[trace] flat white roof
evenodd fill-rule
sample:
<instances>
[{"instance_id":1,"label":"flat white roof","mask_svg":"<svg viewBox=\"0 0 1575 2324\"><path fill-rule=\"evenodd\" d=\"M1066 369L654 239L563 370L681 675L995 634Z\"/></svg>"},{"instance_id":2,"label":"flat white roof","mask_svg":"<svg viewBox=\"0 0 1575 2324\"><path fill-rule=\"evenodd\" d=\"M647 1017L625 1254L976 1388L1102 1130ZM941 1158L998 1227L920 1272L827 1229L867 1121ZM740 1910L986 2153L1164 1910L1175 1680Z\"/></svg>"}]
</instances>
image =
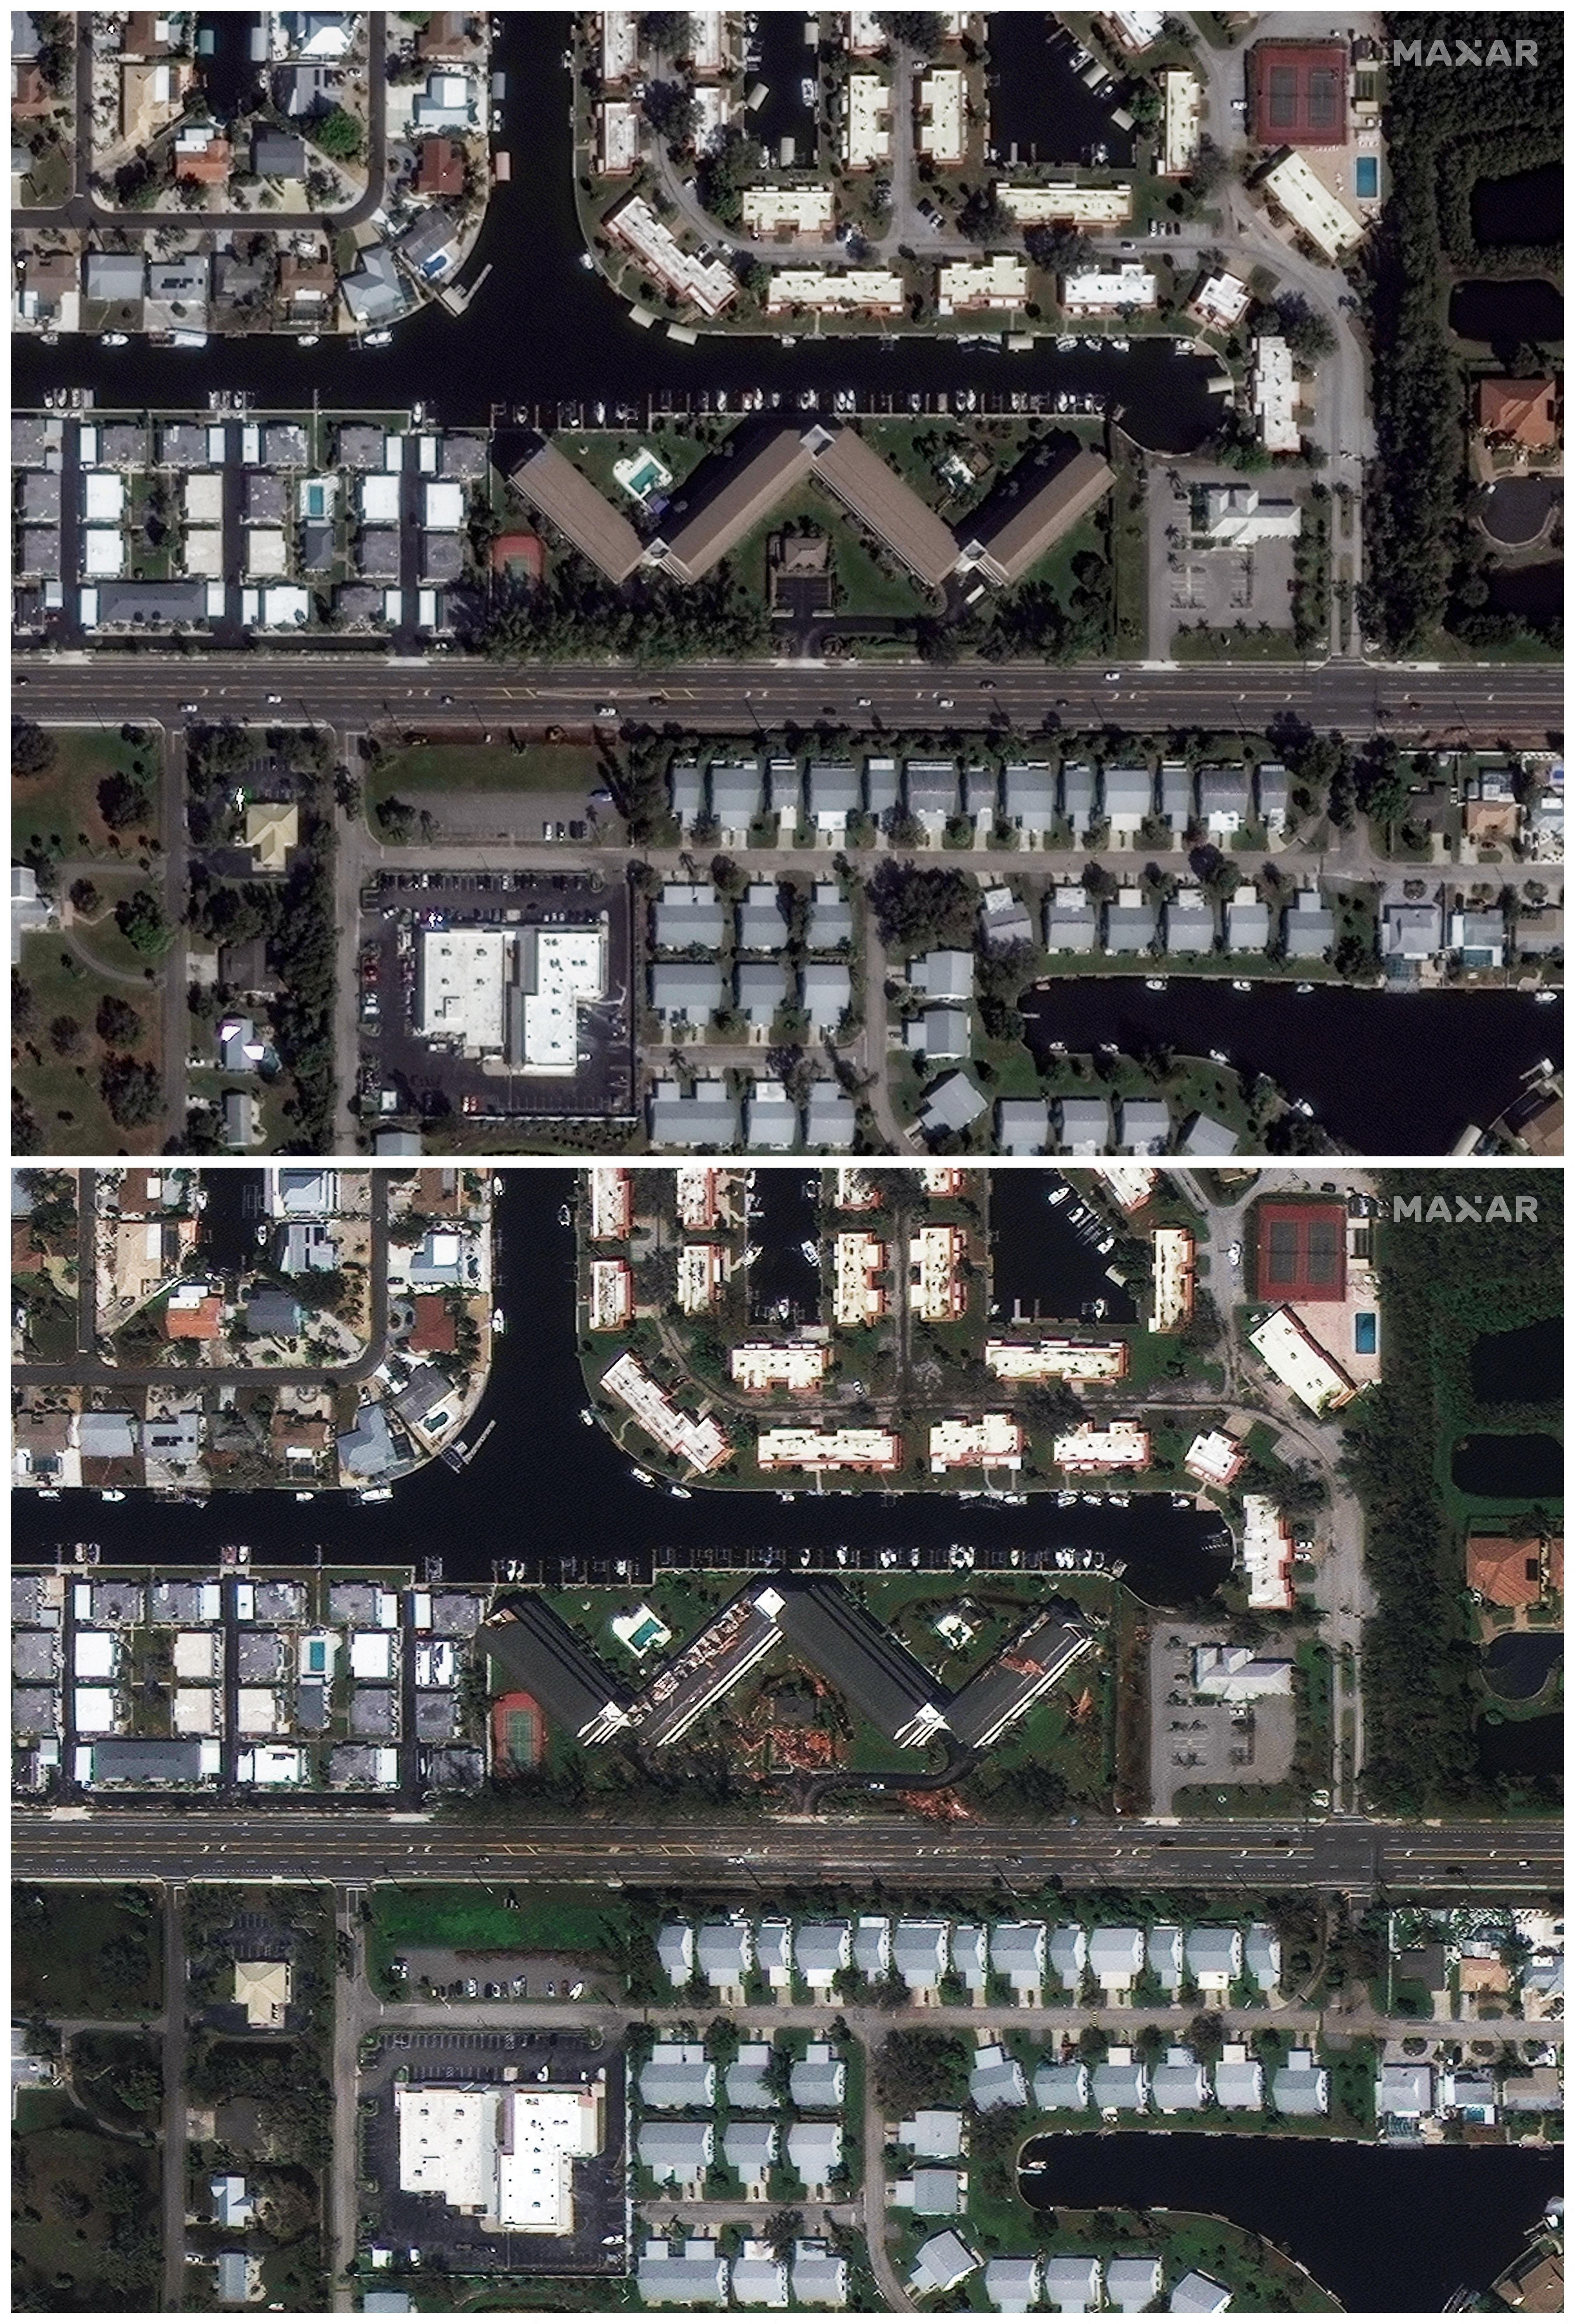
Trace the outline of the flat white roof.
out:
<instances>
[{"instance_id":1,"label":"flat white roof","mask_svg":"<svg viewBox=\"0 0 1575 2324\"><path fill-rule=\"evenodd\" d=\"M421 941L418 1032L423 1038L457 1038L466 1050L484 1054L501 1052L504 1045L505 945L511 954L515 938L498 929L426 931Z\"/></svg>"}]
</instances>

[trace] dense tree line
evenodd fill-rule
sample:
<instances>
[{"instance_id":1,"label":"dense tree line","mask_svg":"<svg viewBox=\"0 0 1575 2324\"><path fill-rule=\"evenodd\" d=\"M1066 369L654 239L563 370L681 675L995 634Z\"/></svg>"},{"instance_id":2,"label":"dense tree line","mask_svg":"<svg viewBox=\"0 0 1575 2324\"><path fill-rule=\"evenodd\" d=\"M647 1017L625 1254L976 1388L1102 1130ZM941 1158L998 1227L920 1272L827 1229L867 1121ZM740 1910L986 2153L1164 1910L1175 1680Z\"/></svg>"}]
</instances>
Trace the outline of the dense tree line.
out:
<instances>
[{"instance_id":1,"label":"dense tree line","mask_svg":"<svg viewBox=\"0 0 1575 2324\"><path fill-rule=\"evenodd\" d=\"M1421 651L1449 618L1458 567L1471 571L1463 519L1467 488L1458 423L1464 389L1461 362L1445 318L1446 233L1439 196L1446 156L1464 180L1461 154L1496 173L1524 149L1531 126L1561 119L1561 40L1558 18L1429 13L1405 18L1406 38L1481 46L1535 25L1537 63L1475 71L1396 69L1389 74L1386 121L1390 192L1367 255L1366 307L1372 356L1372 399L1378 452L1363 511L1367 571L1362 617L1391 654ZM1460 599L1453 619L1476 613L1474 643L1497 642L1497 628L1520 625ZM1530 149L1542 153L1540 127Z\"/></svg>"},{"instance_id":2,"label":"dense tree line","mask_svg":"<svg viewBox=\"0 0 1575 2324\"><path fill-rule=\"evenodd\" d=\"M1373 1806L1411 1816L1496 1799L1478 1772L1475 1727L1480 1708L1479 1651L1469 1635L1463 1600L1461 1547L1439 1482L1440 1447L1470 1416L1455 1369L1477 1331L1503 1329L1559 1311L1561 1199L1555 1177L1516 1174L1492 1183L1513 1209L1515 1194L1535 1194L1537 1217L1516 1224L1391 1222L1382 1229L1379 1254L1385 1309L1386 1374L1360 1400L1348 1430L1348 1467L1367 1514L1366 1563L1378 1602L1365 1636L1366 1787ZM1438 1183L1420 1174L1386 1179L1384 1192L1434 1197Z\"/></svg>"},{"instance_id":3,"label":"dense tree line","mask_svg":"<svg viewBox=\"0 0 1575 2324\"><path fill-rule=\"evenodd\" d=\"M499 660L605 656L649 667L688 657L742 659L765 650L770 624L763 601L746 588L727 561L697 584L684 586L666 575L640 573L619 588L607 582L582 558L564 554L541 583L498 590L478 613L467 641Z\"/></svg>"}]
</instances>

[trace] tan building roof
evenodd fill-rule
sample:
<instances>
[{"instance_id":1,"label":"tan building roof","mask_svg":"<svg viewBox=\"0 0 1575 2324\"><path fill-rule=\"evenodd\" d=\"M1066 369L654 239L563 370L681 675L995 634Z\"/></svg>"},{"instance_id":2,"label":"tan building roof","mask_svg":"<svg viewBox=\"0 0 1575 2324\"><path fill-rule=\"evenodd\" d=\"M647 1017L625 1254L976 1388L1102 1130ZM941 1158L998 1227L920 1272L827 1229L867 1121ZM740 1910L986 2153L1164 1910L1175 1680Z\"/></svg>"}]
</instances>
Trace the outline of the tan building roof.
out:
<instances>
[{"instance_id":1,"label":"tan building roof","mask_svg":"<svg viewBox=\"0 0 1575 2324\"><path fill-rule=\"evenodd\" d=\"M986 542L969 541L967 550L988 578L1000 586L1013 586L1060 539L1095 505L1114 483L1114 470L1100 455L1087 449L1079 452L1048 481L1026 495Z\"/></svg>"},{"instance_id":2,"label":"tan building roof","mask_svg":"<svg viewBox=\"0 0 1575 2324\"><path fill-rule=\"evenodd\" d=\"M809 471L813 455L797 429L785 427L777 431L746 460L737 466L718 492L664 544L663 562L665 568L686 583L699 579L734 548Z\"/></svg>"},{"instance_id":3,"label":"tan building roof","mask_svg":"<svg viewBox=\"0 0 1575 2324\"><path fill-rule=\"evenodd\" d=\"M938 588L958 563L958 546L949 529L920 496L851 429L843 428L834 434L815 428L806 439L815 456L815 475L841 503L928 586Z\"/></svg>"},{"instance_id":4,"label":"tan building roof","mask_svg":"<svg viewBox=\"0 0 1575 2324\"><path fill-rule=\"evenodd\" d=\"M282 2025L291 1996L291 1972L288 1962L235 1962L234 2000L245 2008L249 2028L277 2027Z\"/></svg>"},{"instance_id":5,"label":"tan building roof","mask_svg":"<svg viewBox=\"0 0 1575 2324\"><path fill-rule=\"evenodd\" d=\"M613 583L622 583L641 561L645 548L635 530L554 445L547 443L512 472L511 482L516 491Z\"/></svg>"}]
</instances>

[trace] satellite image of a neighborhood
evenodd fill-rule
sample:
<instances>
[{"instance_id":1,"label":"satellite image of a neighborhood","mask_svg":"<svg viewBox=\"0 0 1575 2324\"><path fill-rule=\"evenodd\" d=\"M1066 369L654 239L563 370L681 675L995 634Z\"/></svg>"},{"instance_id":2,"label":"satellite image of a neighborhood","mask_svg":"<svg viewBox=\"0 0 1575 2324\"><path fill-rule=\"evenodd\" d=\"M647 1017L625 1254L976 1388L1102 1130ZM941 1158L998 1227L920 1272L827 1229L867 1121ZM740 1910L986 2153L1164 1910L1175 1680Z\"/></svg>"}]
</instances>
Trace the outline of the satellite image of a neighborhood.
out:
<instances>
[{"instance_id":1,"label":"satellite image of a neighborhood","mask_svg":"<svg viewBox=\"0 0 1575 2324\"><path fill-rule=\"evenodd\" d=\"M839 13L835 12L12 12L12 2309L81 2314L728 2311L1429 2315L1563 2313L1562 16L1536 11Z\"/></svg>"}]
</instances>

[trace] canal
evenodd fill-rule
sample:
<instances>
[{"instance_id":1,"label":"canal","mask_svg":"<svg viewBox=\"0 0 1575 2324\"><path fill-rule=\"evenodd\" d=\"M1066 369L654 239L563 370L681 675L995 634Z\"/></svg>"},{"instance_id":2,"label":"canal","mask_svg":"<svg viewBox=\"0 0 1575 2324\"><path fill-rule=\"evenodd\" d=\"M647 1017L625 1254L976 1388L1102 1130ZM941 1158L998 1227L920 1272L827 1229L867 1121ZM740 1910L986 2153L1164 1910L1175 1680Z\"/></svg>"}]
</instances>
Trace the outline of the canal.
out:
<instances>
[{"instance_id":1,"label":"canal","mask_svg":"<svg viewBox=\"0 0 1575 2324\"><path fill-rule=\"evenodd\" d=\"M1518 2255L1547 2201L1561 2190L1561 2162L1557 2152L1525 2147L1383 2146L1313 2137L1211 2135L1172 2133L1057 2134L1031 2140L1023 2151L1023 2163L1048 2166L1020 2180L1023 2196L1039 2210L1177 2209L1222 2216L1283 2248L1350 2311L1439 2313L1460 2289L1482 2290Z\"/></svg>"},{"instance_id":2,"label":"canal","mask_svg":"<svg viewBox=\"0 0 1575 2324\"><path fill-rule=\"evenodd\" d=\"M1163 1047L1181 1056L1220 1050L1239 1074L1267 1074L1346 1149L1373 1155L1435 1156L1448 1153L1468 1121L1484 1128L1521 1092L1521 1077L1544 1059L1560 1056L1562 1001L1540 1004L1529 994L1507 991L1389 993L1320 984L1303 993L1285 982L1260 982L1241 994L1225 979L1172 977L1156 992L1138 976L1059 977L1030 990L1020 1003L1027 1044L1041 1065L1050 1063L1052 1042L1074 1054L1091 1054L1106 1044L1138 1056Z\"/></svg>"},{"instance_id":3,"label":"canal","mask_svg":"<svg viewBox=\"0 0 1575 2324\"><path fill-rule=\"evenodd\" d=\"M642 420L647 401L725 391L734 410L741 392L758 387L792 404L806 391L828 398L849 389L865 409L972 389L979 398L1072 391L1119 402L1127 429L1151 448L1179 453L1194 447L1219 425L1219 401L1206 392L1215 365L1163 340L1135 337L1127 355L1088 350L1059 354L1044 339L1027 355L935 337L803 338L791 349L767 337L707 337L683 347L661 327L641 330L629 320L627 303L586 266L572 185L567 14L508 12L493 62L507 76L500 141L514 161L511 181L493 187L486 222L463 280L474 282L489 263L493 272L462 318L434 304L396 327L391 346L377 351L328 339L308 350L288 337L216 339L200 351L153 348L140 339L119 350L75 336L51 348L19 335L13 341L13 403L33 404L48 388L88 387L103 408L187 408L218 390L246 391L260 408L396 409L421 401L446 425L485 422L493 407L628 406ZM793 76L779 69L774 42L773 69L791 94Z\"/></svg>"},{"instance_id":4,"label":"canal","mask_svg":"<svg viewBox=\"0 0 1575 2324\"><path fill-rule=\"evenodd\" d=\"M875 1570L884 1550L925 1570L945 1570L954 1543L971 1547L981 1568L1052 1567L1056 1549L1089 1550L1127 1562L1129 1586L1173 1610L1202 1604L1228 1571L1217 1517L1159 1495L1135 1495L1128 1508L1092 1503L1058 1508L1053 1496L1035 1495L1020 1508L942 1494L836 1496L801 1489L789 1504L774 1495L698 1489L685 1501L636 1482L632 1463L600 1426L581 1425L586 1397L575 1345L573 1232L557 1216L575 1191L568 1173L527 1167L510 1170L500 1206L499 1299L508 1321L468 1441L496 1423L474 1461L458 1474L437 1462L395 1487L392 1503L366 1507L336 1493L299 1505L290 1492L216 1493L207 1503L153 1503L140 1495L113 1505L83 1492L47 1504L26 1493L14 1495L14 1554L21 1561L52 1558L60 1545L97 1541L106 1560L212 1563L223 1544L246 1543L259 1563L331 1561L402 1565L438 1555L449 1580L489 1581L496 1562L512 1561L541 1581L611 1579L614 1559L631 1559L642 1575L659 1569L797 1566Z\"/></svg>"}]
</instances>

